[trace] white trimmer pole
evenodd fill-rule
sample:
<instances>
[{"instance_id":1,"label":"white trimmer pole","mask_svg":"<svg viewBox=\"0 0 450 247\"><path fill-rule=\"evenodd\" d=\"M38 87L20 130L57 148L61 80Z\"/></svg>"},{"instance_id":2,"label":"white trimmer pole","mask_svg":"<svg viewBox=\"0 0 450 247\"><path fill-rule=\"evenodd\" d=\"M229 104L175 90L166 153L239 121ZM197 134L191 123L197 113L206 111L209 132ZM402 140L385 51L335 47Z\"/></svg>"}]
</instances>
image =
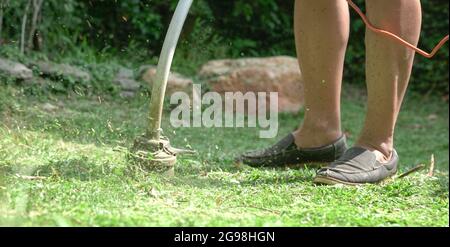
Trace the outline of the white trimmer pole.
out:
<instances>
[{"instance_id":1,"label":"white trimmer pole","mask_svg":"<svg viewBox=\"0 0 450 247\"><path fill-rule=\"evenodd\" d=\"M172 62L176 48L184 23L186 19L193 0L180 0L178 4L166 35L158 63L156 75L152 89L148 119L148 125L145 134L135 139L134 144L129 155L134 164L131 168L137 171L156 171L171 176L174 174L174 167L176 163L178 154L189 153L196 153L192 150L183 150L172 147L168 138L162 135L161 123L165 93Z\"/></svg>"},{"instance_id":2,"label":"white trimmer pole","mask_svg":"<svg viewBox=\"0 0 450 247\"><path fill-rule=\"evenodd\" d=\"M152 88L149 113L148 119L147 138L155 140L160 140L161 130L162 132L161 125L163 106L167 83L169 77L171 66L176 48L184 23L186 19L193 0L180 0L177 6L164 41L157 68L155 79Z\"/></svg>"}]
</instances>

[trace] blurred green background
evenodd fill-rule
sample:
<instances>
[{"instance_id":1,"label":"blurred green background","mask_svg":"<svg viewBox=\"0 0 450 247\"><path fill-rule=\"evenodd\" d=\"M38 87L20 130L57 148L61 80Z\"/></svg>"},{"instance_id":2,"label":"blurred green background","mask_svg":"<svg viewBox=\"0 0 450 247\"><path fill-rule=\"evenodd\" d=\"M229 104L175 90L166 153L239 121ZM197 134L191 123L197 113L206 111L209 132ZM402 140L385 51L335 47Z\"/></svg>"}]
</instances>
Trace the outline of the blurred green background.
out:
<instances>
[{"instance_id":1,"label":"blurred green background","mask_svg":"<svg viewBox=\"0 0 450 247\"><path fill-rule=\"evenodd\" d=\"M118 63L156 63L165 33L177 1L169 0L43 0L42 10L37 19L37 25L34 39L27 44L25 55L20 55L19 48L23 17L28 4L34 1L22 0L0 0L1 8L0 55L25 60L29 57L43 57L55 60L72 57L79 63L89 63L110 60L111 57L119 57L128 59ZM210 0L195 0L181 39L174 68L188 74L194 74L200 65L211 59L229 57L233 58L255 56L288 55L295 56L293 29L293 8L294 0L238 0L232 1ZM417 56L410 89L423 94L436 93L440 95L448 95L449 89L448 54L448 46L445 46L434 59L430 60ZM448 0L422 0L424 17L422 37L419 46L429 52L448 31ZM365 27L357 15L352 11L351 37L346 62L345 82L364 85L364 37ZM28 11L28 22L32 21L32 3ZM364 0L354 1L364 9Z\"/></svg>"}]
</instances>

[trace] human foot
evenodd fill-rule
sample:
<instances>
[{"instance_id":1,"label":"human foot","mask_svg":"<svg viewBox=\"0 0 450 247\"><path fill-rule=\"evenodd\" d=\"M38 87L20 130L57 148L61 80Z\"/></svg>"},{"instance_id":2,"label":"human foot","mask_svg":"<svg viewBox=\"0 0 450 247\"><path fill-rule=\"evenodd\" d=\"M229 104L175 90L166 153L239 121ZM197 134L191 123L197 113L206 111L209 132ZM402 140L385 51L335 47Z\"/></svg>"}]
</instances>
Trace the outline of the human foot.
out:
<instances>
[{"instance_id":1,"label":"human foot","mask_svg":"<svg viewBox=\"0 0 450 247\"><path fill-rule=\"evenodd\" d=\"M390 161L392 157L393 153L393 143L390 141L386 143L376 144L376 145L371 143L380 143L378 142L370 142L364 141L361 139L356 142L355 147L360 147L367 150L371 152L375 155L377 161L381 163L386 163Z\"/></svg>"},{"instance_id":2,"label":"human foot","mask_svg":"<svg viewBox=\"0 0 450 247\"><path fill-rule=\"evenodd\" d=\"M330 164L329 166L319 169L313 182L320 184L337 184L356 185L370 183L378 183L396 174L398 167L399 158L396 151L393 150L390 160L384 163L378 161L376 155L372 151L359 147L352 147L345 152L340 158Z\"/></svg>"},{"instance_id":3,"label":"human foot","mask_svg":"<svg viewBox=\"0 0 450 247\"><path fill-rule=\"evenodd\" d=\"M332 143L338 139L344 134L339 130L333 130L337 128L326 126L312 126L304 124L302 127L292 133L293 137L294 135L295 143L298 148L311 148L323 146L323 145L328 143Z\"/></svg>"}]
</instances>

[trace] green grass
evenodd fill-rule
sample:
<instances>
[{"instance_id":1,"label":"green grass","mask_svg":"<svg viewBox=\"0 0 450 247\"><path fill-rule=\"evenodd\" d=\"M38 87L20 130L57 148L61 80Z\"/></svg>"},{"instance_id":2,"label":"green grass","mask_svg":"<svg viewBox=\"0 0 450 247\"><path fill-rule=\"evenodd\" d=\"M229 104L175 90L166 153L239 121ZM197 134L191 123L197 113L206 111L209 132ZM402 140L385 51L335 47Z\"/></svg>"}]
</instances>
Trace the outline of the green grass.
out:
<instances>
[{"instance_id":1,"label":"green grass","mask_svg":"<svg viewBox=\"0 0 450 247\"><path fill-rule=\"evenodd\" d=\"M437 100L408 96L397 126L396 147L401 157L401 171L405 171L421 163L428 164L432 153L436 158L436 169L434 177L428 177L424 171L380 185L369 185L357 187L331 186L315 186L312 182L314 169L258 169L233 165L233 157L245 150L263 147L276 141L259 139L257 130L244 128L238 129L210 128L172 129L165 118L165 132L176 147L192 147L200 153L196 156L184 156L179 159L174 179L152 174L127 175L126 148L130 147L134 138L144 132L147 109L146 97L140 97L129 101L118 99L81 96L28 96L17 87L0 86L0 225L39 226L327 226L449 226L448 169L449 165L448 120L448 103ZM343 98L343 127L349 135L350 143L354 141L361 127L364 115L364 98L358 90L351 89L352 93L346 93ZM281 115L279 138L295 128L304 114ZM52 113L42 109L46 102L60 107ZM40 176L45 178L31 180L25 176Z\"/></svg>"}]
</instances>

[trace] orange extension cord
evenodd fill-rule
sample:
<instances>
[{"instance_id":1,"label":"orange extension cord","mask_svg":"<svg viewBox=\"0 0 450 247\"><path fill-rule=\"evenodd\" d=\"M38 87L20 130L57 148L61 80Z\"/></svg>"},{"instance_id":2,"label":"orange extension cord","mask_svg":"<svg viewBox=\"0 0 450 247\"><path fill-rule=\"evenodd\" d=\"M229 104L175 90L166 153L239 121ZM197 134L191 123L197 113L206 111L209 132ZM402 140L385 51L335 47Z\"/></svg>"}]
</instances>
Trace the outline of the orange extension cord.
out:
<instances>
[{"instance_id":1,"label":"orange extension cord","mask_svg":"<svg viewBox=\"0 0 450 247\"><path fill-rule=\"evenodd\" d=\"M441 40L438 44L432 51L431 53L428 53L413 45L409 43L397 35L394 34L385 30L384 30L377 28L373 25L372 25L366 16L356 4L351 0L347 0L348 4L355 10L362 19L363 21L371 31L384 35L405 46L412 49L421 55L427 58L432 58L437 52L449 39L449 35L448 35Z\"/></svg>"}]
</instances>

